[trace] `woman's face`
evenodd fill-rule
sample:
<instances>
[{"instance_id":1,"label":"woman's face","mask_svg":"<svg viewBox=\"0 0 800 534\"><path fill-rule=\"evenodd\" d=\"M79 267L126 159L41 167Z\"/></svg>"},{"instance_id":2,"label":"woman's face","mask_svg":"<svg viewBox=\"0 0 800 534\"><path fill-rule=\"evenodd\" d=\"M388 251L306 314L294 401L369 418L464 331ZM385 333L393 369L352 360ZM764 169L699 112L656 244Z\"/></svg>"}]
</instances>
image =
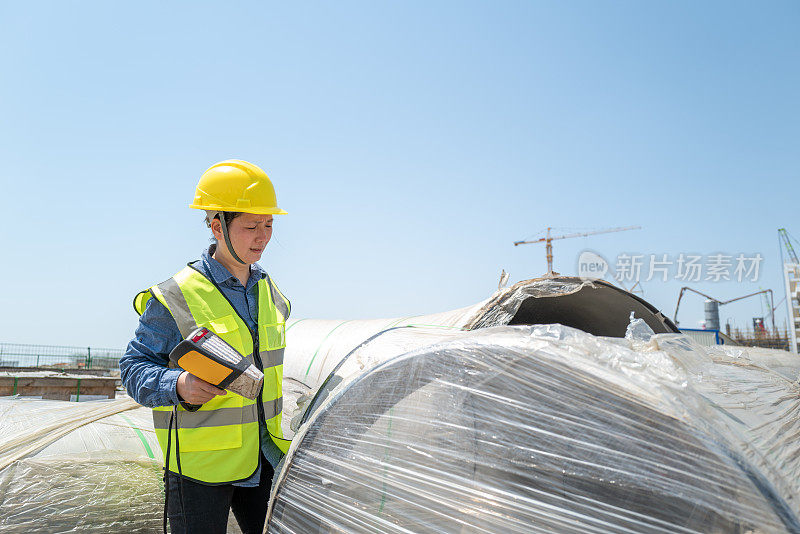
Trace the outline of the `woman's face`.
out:
<instances>
[{"instance_id":1,"label":"woman's face","mask_svg":"<svg viewBox=\"0 0 800 534\"><path fill-rule=\"evenodd\" d=\"M229 237L236 253L245 263L250 264L259 261L265 248L271 237L272 231L273 216L243 213L232 220L228 227ZM220 245L217 249L228 257L229 255L221 230L221 224L217 218L212 223L212 230Z\"/></svg>"}]
</instances>

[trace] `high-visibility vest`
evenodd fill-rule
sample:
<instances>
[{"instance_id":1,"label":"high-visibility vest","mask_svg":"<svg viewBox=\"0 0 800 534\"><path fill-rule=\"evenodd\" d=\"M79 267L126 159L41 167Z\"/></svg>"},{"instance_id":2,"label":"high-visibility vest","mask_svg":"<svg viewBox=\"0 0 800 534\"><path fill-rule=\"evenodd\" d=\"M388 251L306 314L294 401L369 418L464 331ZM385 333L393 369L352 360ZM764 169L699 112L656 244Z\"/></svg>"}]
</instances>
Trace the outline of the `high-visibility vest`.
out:
<instances>
[{"instance_id":1,"label":"high-visibility vest","mask_svg":"<svg viewBox=\"0 0 800 534\"><path fill-rule=\"evenodd\" d=\"M217 286L190 264L171 278L136 295L133 306L141 316L150 297L154 297L169 310L184 338L197 327L206 327L222 338L251 363L255 363L254 351L258 353L263 366L264 382L260 401L248 399L230 391L205 403L196 411L187 411L181 406L177 407L177 436L180 446L180 465L183 476L208 484L222 484L246 480L255 472L260 458L259 435L259 411L263 410L263 414L271 439L285 454L291 441L283 439L281 427L283 358L285 345L285 323L290 311L290 304L268 276L258 281L258 320L256 332L252 332ZM162 452L166 458L169 421L173 406L153 408L154 427ZM175 426L173 422L168 470L178 473L175 451Z\"/></svg>"}]
</instances>

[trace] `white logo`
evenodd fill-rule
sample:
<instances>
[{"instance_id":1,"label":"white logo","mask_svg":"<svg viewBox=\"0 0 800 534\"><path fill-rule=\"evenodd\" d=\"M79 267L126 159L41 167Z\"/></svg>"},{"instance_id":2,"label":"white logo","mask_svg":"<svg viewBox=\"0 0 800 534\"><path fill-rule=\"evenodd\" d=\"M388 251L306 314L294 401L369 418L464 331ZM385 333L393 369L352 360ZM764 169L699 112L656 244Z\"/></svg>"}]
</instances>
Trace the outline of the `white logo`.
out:
<instances>
[{"instance_id":1,"label":"white logo","mask_svg":"<svg viewBox=\"0 0 800 534\"><path fill-rule=\"evenodd\" d=\"M577 272L579 277L582 279L599 279L603 278L610 268L608 262L600 255L592 251L586 250L579 255Z\"/></svg>"}]
</instances>

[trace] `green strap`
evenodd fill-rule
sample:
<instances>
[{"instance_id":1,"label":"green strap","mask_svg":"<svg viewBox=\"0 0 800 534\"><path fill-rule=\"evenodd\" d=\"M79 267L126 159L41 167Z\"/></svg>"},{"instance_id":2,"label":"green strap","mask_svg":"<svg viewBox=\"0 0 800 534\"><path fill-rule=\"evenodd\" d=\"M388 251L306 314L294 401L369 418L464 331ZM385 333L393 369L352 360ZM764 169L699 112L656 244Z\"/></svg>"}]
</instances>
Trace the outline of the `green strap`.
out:
<instances>
[{"instance_id":1,"label":"green strap","mask_svg":"<svg viewBox=\"0 0 800 534\"><path fill-rule=\"evenodd\" d=\"M13 390L12 395L16 395L17 393L18 379L19 378L15 376L14 379Z\"/></svg>"},{"instance_id":2,"label":"green strap","mask_svg":"<svg viewBox=\"0 0 800 534\"><path fill-rule=\"evenodd\" d=\"M303 321L309 320L306 318L301 319L297 320L287 327L286 328L286 332L287 332L297 324Z\"/></svg>"},{"instance_id":3,"label":"green strap","mask_svg":"<svg viewBox=\"0 0 800 534\"><path fill-rule=\"evenodd\" d=\"M135 431L139 438L146 452L151 459L155 459L153 452L151 448L145 438L141 430L124 414L120 414L123 419L128 422L129 426Z\"/></svg>"},{"instance_id":4,"label":"green strap","mask_svg":"<svg viewBox=\"0 0 800 534\"><path fill-rule=\"evenodd\" d=\"M76 402L79 402L80 394L80 392L81 378L78 378L77 381L77 387Z\"/></svg>"},{"instance_id":5,"label":"green strap","mask_svg":"<svg viewBox=\"0 0 800 534\"><path fill-rule=\"evenodd\" d=\"M328 333L320 342L316 350L309 363L305 376L307 378L314 361L317 356L322 345L333 332L345 324L349 322L353 322L353 320L346 320L341 323L328 332Z\"/></svg>"},{"instance_id":6,"label":"green strap","mask_svg":"<svg viewBox=\"0 0 800 534\"><path fill-rule=\"evenodd\" d=\"M418 316L405 316L407 317L402 317L393 321L390 323L385 327L386 329L391 328L395 326L401 322L405 320L410 319Z\"/></svg>"}]
</instances>

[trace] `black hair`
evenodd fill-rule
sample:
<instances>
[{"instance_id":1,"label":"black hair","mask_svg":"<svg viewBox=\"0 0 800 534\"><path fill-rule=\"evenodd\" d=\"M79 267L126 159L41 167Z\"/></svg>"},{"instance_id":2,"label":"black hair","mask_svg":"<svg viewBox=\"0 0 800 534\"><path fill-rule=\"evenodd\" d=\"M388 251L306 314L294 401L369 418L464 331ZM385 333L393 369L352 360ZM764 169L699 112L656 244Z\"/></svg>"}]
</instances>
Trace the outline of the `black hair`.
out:
<instances>
[{"instance_id":1,"label":"black hair","mask_svg":"<svg viewBox=\"0 0 800 534\"><path fill-rule=\"evenodd\" d=\"M224 216L224 221L228 226L236 218L242 214L242 212L222 212L218 212L213 219L219 219L220 213ZM207 227L210 227L211 225L210 221L206 220Z\"/></svg>"}]
</instances>

